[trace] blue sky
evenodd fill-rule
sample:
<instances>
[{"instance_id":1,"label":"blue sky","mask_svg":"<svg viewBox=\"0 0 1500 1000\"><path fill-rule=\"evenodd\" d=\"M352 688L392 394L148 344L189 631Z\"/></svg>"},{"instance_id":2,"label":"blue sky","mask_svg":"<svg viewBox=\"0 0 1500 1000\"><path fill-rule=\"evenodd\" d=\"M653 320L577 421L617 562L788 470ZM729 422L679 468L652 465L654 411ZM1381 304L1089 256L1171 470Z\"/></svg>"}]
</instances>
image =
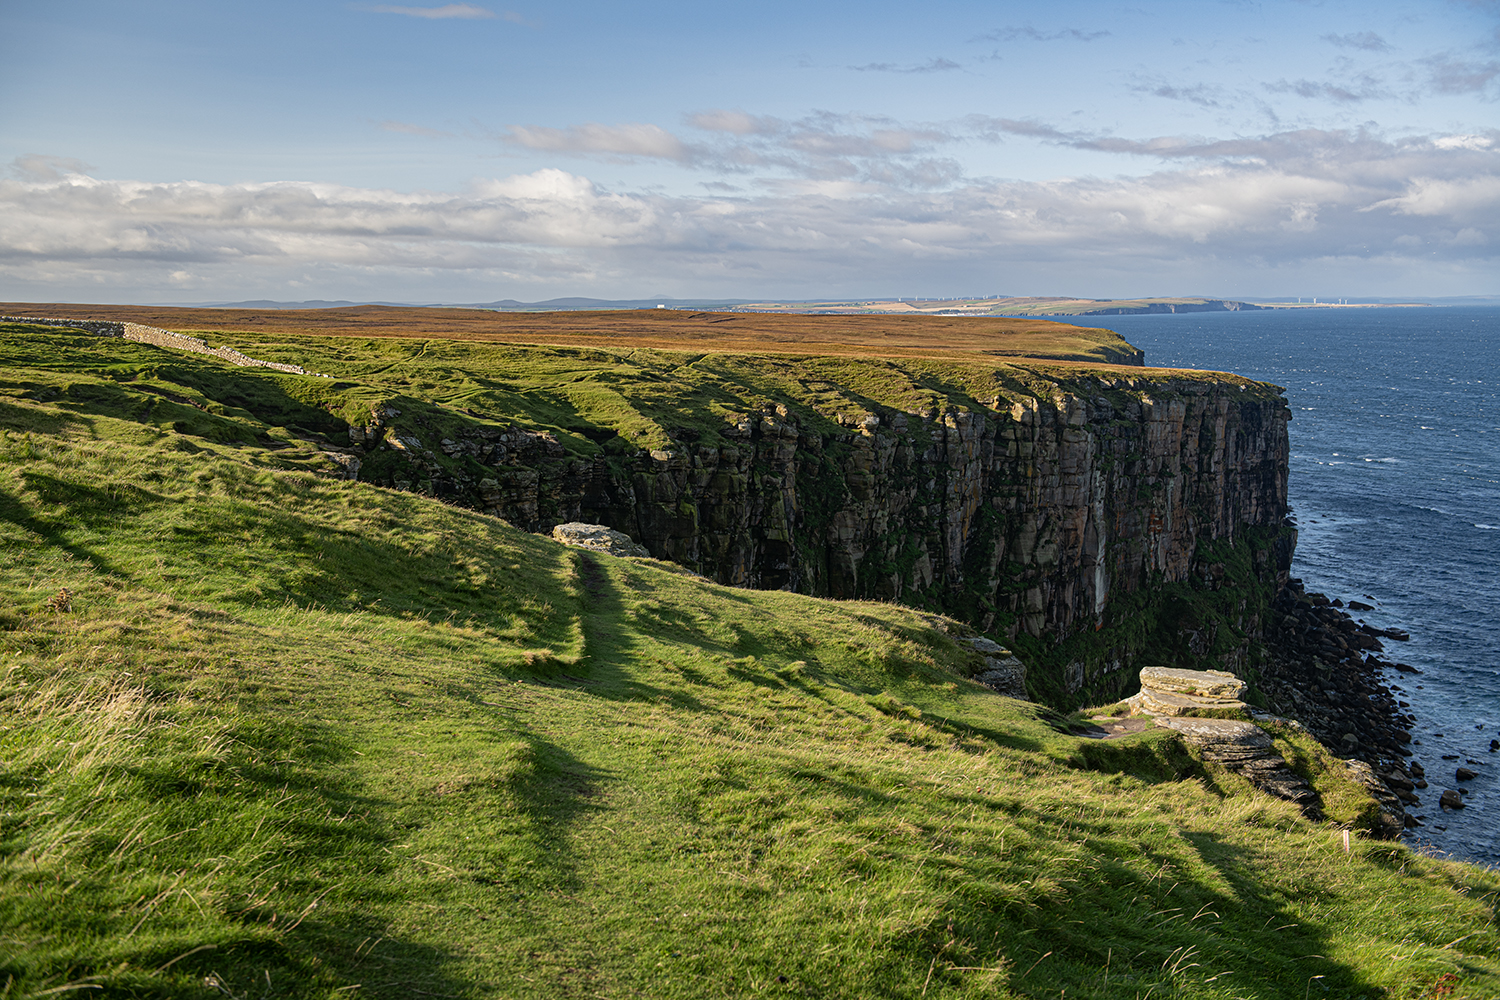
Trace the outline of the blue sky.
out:
<instances>
[{"instance_id":1,"label":"blue sky","mask_svg":"<svg viewBox=\"0 0 1500 1000\"><path fill-rule=\"evenodd\" d=\"M799 4L196 2L61 0L0 8L0 211L0 299L151 302L331 298L453 302L566 295L775 298L991 294L1439 295L1500 294L1500 3L1448 0L1409 4L1324 2Z\"/></svg>"}]
</instances>

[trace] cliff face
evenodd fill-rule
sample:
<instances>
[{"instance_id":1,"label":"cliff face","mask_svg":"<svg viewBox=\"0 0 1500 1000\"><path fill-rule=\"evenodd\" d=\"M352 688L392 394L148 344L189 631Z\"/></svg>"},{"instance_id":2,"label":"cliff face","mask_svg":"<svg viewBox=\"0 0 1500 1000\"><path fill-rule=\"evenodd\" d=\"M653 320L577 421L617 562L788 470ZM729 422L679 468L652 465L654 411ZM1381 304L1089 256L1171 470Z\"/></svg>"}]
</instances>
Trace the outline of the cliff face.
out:
<instances>
[{"instance_id":1,"label":"cliff face","mask_svg":"<svg viewBox=\"0 0 1500 1000\"><path fill-rule=\"evenodd\" d=\"M1259 612L1285 580L1295 534L1285 527L1289 411L1276 388L1229 376L1164 372L1122 373L1118 369L1094 374L1035 370L1027 389L915 409L874 405L859 413L822 414L791 399L728 415L714 439L684 427L671 448L570 458L554 434L489 427L466 427L437 446L444 456L485 470L456 482L417 436L386 428L380 413L351 436L401 453L392 484L453 494L533 531L564 521L598 522L626 532L656 554L731 586L791 589L821 596L894 600L952 614L1008 639L1044 665L1036 682L1048 700L1070 702L1127 691L1137 660L1250 668Z\"/></svg>"}]
</instances>

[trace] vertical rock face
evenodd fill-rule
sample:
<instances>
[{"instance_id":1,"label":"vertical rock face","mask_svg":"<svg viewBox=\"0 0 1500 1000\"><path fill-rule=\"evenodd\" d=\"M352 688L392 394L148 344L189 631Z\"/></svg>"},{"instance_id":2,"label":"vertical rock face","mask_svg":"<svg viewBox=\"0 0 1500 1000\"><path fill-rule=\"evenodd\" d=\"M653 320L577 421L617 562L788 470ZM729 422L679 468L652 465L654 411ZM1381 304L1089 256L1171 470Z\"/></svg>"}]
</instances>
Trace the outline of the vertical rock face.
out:
<instances>
[{"instance_id":1,"label":"vertical rock face","mask_svg":"<svg viewBox=\"0 0 1500 1000\"><path fill-rule=\"evenodd\" d=\"M861 414L828 414L775 402L729 417L715 440L678 440L673 447L624 456L568 458L553 436L521 430L475 429L436 445L448 456L469 456L490 470L476 484L451 484L445 489L533 531L571 520L603 524L625 532L657 555L733 586L791 589L821 596L894 600L943 611L1052 656L1053 688L1082 698L1105 674L1123 674L1144 645L1161 646L1167 628L1200 663L1243 668L1255 607L1241 599L1238 619L1203 621L1167 608L1173 586L1197 593L1284 582L1294 537L1285 522L1289 410L1277 389L1230 376L1051 372L1028 392L911 412L876 406ZM423 478L424 444L401 436L397 445Z\"/></svg>"}]
</instances>

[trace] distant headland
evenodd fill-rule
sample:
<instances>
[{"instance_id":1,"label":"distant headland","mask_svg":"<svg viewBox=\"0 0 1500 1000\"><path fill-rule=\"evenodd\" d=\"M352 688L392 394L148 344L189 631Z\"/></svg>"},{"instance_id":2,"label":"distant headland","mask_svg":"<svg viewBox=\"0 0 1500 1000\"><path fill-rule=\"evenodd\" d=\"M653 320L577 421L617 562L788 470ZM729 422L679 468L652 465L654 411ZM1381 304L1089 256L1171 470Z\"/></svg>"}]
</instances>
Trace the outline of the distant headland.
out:
<instances>
[{"instance_id":1,"label":"distant headland","mask_svg":"<svg viewBox=\"0 0 1500 1000\"><path fill-rule=\"evenodd\" d=\"M1318 298L1248 301L1202 297L1159 297L1124 299L1103 299L1045 296L996 297L906 298L861 301L780 303L773 302L751 303L732 307L737 311L845 313L904 313L938 315L1015 316L1057 317L1214 312L1330 308L1378 308L1424 306L1429 302L1362 302L1341 298Z\"/></svg>"}]
</instances>

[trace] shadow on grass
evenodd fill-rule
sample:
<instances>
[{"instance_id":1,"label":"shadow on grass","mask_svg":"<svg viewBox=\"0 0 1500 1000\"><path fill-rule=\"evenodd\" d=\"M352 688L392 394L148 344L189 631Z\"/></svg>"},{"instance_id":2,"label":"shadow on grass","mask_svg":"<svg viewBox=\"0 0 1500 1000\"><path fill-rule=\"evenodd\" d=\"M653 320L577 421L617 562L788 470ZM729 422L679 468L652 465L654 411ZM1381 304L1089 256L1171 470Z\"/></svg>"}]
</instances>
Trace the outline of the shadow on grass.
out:
<instances>
[{"instance_id":1,"label":"shadow on grass","mask_svg":"<svg viewBox=\"0 0 1500 1000\"><path fill-rule=\"evenodd\" d=\"M119 576L119 571L110 562L93 550L72 542L63 526L51 520L34 516L23 501L0 489L0 519L42 539L45 543L91 565L96 571L106 575ZM28 485L35 485L34 481L60 482L45 476L27 473ZM89 487L77 487L86 491ZM71 488L73 484L64 484Z\"/></svg>"},{"instance_id":2,"label":"shadow on grass","mask_svg":"<svg viewBox=\"0 0 1500 1000\"><path fill-rule=\"evenodd\" d=\"M399 876L397 804L364 793L357 783L335 776L351 752L331 727L280 720L227 731L228 753L204 755L193 737L162 730L105 780L111 807L124 810L120 822L98 826L64 853L32 847L30 864L0 857L0 918L13 940L31 943L0 958L0 972L21 996L85 990L92 996L170 998L322 995L360 987L362 996L467 995L471 988L457 973L466 957L430 940L422 941L378 915L411 906L409 881ZM33 843L46 843L54 826L76 812L97 813L97 776L78 786L60 773L34 788L35 799L59 810L61 819L35 814L22 829Z\"/></svg>"},{"instance_id":3,"label":"shadow on grass","mask_svg":"<svg viewBox=\"0 0 1500 1000\"><path fill-rule=\"evenodd\" d=\"M1053 957L1026 977L1027 996L1057 995L1057 991L1109 997L1242 996L1300 998L1382 997L1387 993L1348 965L1325 957L1335 943L1332 931L1297 914L1285 899L1268 890L1265 869L1268 859L1203 832L1183 833L1190 858L1184 860L1182 847L1169 842L1160 849L1133 839L1121 840L1119 829L1097 831L1101 839L1090 841L1088 898L1078 897L1074 906L1032 908L1022 920L1036 931L1033 954L1041 954L1043 941ZM1088 832L1090 824L1072 823L1073 828Z\"/></svg>"},{"instance_id":4,"label":"shadow on grass","mask_svg":"<svg viewBox=\"0 0 1500 1000\"><path fill-rule=\"evenodd\" d=\"M628 621L625 606L612 581L609 573L594 557L583 551L576 551L574 555L582 588L584 609L583 618L588 678L599 682L593 693L616 700L666 700L676 707L698 712L714 711L711 706L679 689L669 689L648 684L624 671L619 664L640 653L639 645L631 637L636 629L625 625Z\"/></svg>"}]
</instances>

